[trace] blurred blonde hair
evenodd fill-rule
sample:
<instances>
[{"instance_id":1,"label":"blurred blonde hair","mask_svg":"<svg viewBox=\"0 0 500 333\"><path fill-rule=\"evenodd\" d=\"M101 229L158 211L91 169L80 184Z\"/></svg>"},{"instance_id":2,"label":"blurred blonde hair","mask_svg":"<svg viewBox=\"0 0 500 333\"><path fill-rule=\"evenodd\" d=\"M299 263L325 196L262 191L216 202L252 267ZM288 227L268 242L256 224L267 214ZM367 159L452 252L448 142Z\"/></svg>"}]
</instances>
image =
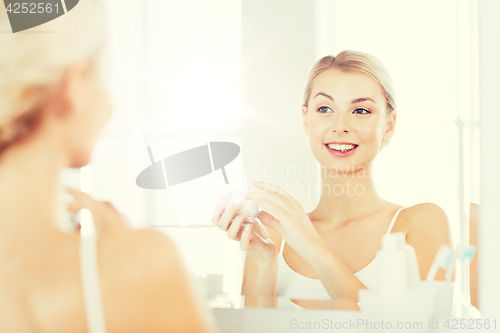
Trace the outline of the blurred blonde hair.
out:
<instances>
[{"instance_id":1,"label":"blurred blonde hair","mask_svg":"<svg viewBox=\"0 0 500 333\"><path fill-rule=\"evenodd\" d=\"M387 70L381 62L376 58L366 53L357 51L348 50L344 50L336 56L326 56L317 61L313 66L311 70L308 78L304 95L304 106L308 107L308 102L315 79L322 73L328 70L337 69L346 72L356 72L366 74L380 84L384 92L386 100L386 108L388 113L396 108L395 96L393 84Z\"/></svg>"},{"instance_id":2,"label":"blurred blonde hair","mask_svg":"<svg viewBox=\"0 0 500 333\"><path fill-rule=\"evenodd\" d=\"M97 59L97 53L104 44L105 40L105 9L101 0L84 0L64 15L42 25L23 32L0 35L0 153L8 147L26 137L34 130L41 120L43 107L58 91L63 83L64 73L69 65L80 61L93 62ZM0 6L0 31L11 31L9 22L3 2Z\"/></svg>"}]
</instances>

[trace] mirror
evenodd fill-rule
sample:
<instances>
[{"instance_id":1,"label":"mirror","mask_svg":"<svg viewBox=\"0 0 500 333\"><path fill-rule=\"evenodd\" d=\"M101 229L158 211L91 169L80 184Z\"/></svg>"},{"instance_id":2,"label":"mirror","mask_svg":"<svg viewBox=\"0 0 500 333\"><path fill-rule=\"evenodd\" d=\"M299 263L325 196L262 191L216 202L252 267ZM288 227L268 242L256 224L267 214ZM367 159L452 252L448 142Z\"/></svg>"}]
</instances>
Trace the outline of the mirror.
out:
<instances>
[{"instance_id":1,"label":"mirror","mask_svg":"<svg viewBox=\"0 0 500 333\"><path fill-rule=\"evenodd\" d=\"M366 52L380 59L390 73L396 90L397 124L391 143L376 158L373 169L374 182L381 197L402 207L430 201L441 207L449 219L454 245L463 242L461 228L468 219L471 204L479 203L479 126L477 63L476 8L466 3L451 1L345 1L253 0L169 1L151 0L109 15L134 38L123 39L123 32L112 31L111 39L120 66L128 66L129 71L113 74L116 83L114 96L116 122L108 129L95 154L91 183L93 190L116 201L117 205L137 227L148 226L160 229L176 241L193 276L223 275L222 288L233 304L237 304L242 285L245 253L208 219L181 228L180 204L188 213L203 202L215 207L217 196L196 197L191 203L177 198L197 195L196 186L154 191L135 188L135 177L145 168L127 160L131 148L119 141L143 123L161 116L164 133L152 132L148 138L154 154L161 157L163 149L186 133L203 133L204 138L235 143L242 147L237 166L226 166L227 177L247 190L254 190L249 181L258 180L281 185L301 204L305 212L313 212L319 201L320 171L302 126L301 108L307 76L314 62L323 56L349 49ZM115 177L128 180L112 188L101 179L109 180L111 168ZM108 167L117 161L132 165L128 170ZM211 175L219 182L222 191L226 190L222 172ZM138 12L144 13L145 21L131 20ZM148 160L147 150L143 149L144 158Z\"/></svg>"}]
</instances>

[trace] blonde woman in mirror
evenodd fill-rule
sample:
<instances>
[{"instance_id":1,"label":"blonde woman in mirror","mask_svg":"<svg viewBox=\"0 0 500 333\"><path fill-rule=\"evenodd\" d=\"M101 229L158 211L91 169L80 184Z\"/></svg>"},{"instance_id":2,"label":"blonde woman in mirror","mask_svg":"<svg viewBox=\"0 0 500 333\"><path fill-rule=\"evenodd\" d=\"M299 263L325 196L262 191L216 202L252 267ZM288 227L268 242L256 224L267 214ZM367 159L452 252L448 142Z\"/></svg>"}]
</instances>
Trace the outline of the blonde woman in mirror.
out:
<instances>
[{"instance_id":1,"label":"blonde woman in mirror","mask_svg":"<svg viewBox=\"0 0 500 333\"><path fill-rule=\"evenodd\" d=\"M321 195L318 205L312 212L306 213L301 204L280 186L262 182L253 184L260 192L251 192L247 197L263 208L255 224L238 232L244 215L238 216L231 222L238 206L221 213L221 206L217 206L213 222L226 231L229 238L239 241L242 249L247 251L242 289L246 306L349 309L358 310L358 293L361 288L376 288L376 253L380 249L383 233L404 232L407 243L415 248L421 279L425 279L437 251L442 244L451 245L450 227L444 211L433 203L424 203L406 207L385 200L377 193L372 176L372 166L375 158L392 137L396 126L396 108L393 85L387 71L378 59L368 54L354 51L344 51L335 56L325 56L313 66L307 82L302 109L303 130L309 141L312 153L321 166ZM444 270L440 269L435 279L445 280Z\"/></svg>"},{"instance_id":2,"label":"blonde woman in mirror","mask_svg":"<svg viewBox=\"0 0 500 333\"><path fill-rule=\"evenodd\" d=\"M94 200L86 194L75 190L69 190L75 200L69 205L73 213L85 207L92 212L99 235L95 244L81 240L78 233L64 233L58 226L56 212L58 197L63 191L59 184L60 173L65 167L79 168L88 164L94 147L101 131L111 114L111 108L100 78L100 55L104 40L105 25L103 4L97 0L84 0L65 15L27 33L1 34L0 42L0 203L0 332L121 332L214 332L214 322L208 310L193 290L180 254L170 239L156 230L133 230L126 227L126 221L111 203ZM0 31L11 30L3 3L0 7Z\"/></svg>"}]
</instances>

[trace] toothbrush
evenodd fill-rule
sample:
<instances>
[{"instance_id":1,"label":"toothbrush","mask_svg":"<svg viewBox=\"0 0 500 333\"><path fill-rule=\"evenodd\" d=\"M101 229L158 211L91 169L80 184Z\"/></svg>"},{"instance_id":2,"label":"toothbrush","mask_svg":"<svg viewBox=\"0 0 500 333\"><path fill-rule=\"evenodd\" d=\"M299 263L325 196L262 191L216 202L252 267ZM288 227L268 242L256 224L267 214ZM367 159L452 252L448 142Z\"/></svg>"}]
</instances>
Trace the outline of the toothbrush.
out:
<instances>
[{"instance_id":1,"label":"toothbrush","mask_svg":"<svg viewBox=\"0 0 500 333\"><path fill-rule=\"evenodd\" d=\"M469 282L468 269L466 273L465 265L470 264L474 256L476 248L474 245L465 246L460 243L457 247L457 252L456 256L458 261L462 264L462 281L460 291L460 299L466 303L465 306L470 305L470 301ZM468 259L468 262L465 261Z\"/></svg>"},{"instance_id":2,"label":"toothbrush","mask_svg":"<svg viewBox=\"0 0 500 333\"><path fill-rule=\"evenodd\" d=\"M451 281L452 274L456 266L456 261L462 262L467 258L469 258L469 263L471 262L474 256L475 252L476 249L474 245L472 245L465 247L461 245L457 245L457 250L452 259L451 265L448 268L446 274L446 279L447 281Z\"/></svg>"},{"instance_id":3,"label":"toothbrush","mask_svg":"<svg viewBox=\"0 0 500 333\"><path fill-rule=\"evenodd\" d=\"M448 283L452 281L451 280L454 270L455 271L457 256L456 257L456 252L453 252L450 265L449 265L445 275L445 279Z\"/></svg>"},{"instance_id":4,"label":"toothbrush","mask_svg":"<svg viewBox=\"0 0 500 333\"><path fill-rule=\"evenodd\" d=\"M467 264L471 262L474 256L476 249L475 245L464 245L460 244L457 246L456 257L457 260L461 266L460 286L459 291L457 294L458 301L456 303L453 313L454 317L459 317L480 318L481 314L471 303L469 287L469 272Z\"/></svg>"},{"instance_id":5,"label":"toothbrush","mask_svg":"<svg viewBox=\"0 0 500 333\"><path fill-rule=\"evenodd\" d=\"M463 262L464 260L469 259L469 263L471 262L474 256L476 248L474 245L462 246L464 245L459 244L457 247L457 259L459 262Z\"/></svg>"},{"instance_id":6,"label":"toothbrush","mask_svg":"<svg viewBox=\"0 0 500 333\"><path fill-rule=\"evenodd\" d=\"M436 274L439 267L445 268L445 269L449 267L453 257L454 257L454 252L450 247L446 245L442 245L439 249L435 257L430 269L426 278L426 282L429 283L434 280Z\"/></svg>"}]
</instances>

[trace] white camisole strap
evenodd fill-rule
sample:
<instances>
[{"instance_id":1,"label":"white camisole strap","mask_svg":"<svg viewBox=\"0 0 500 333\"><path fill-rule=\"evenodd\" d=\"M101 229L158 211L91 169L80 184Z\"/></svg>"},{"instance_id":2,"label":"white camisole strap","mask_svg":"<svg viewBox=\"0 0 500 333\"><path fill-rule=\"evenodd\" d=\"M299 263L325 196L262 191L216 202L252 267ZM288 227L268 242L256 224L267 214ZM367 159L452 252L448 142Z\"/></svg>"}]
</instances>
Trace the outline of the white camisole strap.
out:
<instances>
[{"instance_id":1,"label":"white camisole strap","mask_svg":"<svg viewBox=\"0 0 500 333\"><path fill-rule=\"evenodd\" d=\"M80 266L84 301L89 333L106 333L106 330L102 303L98 268L97 261L96 240L95 236L80 237Z\"/></svg>"},{"instance_id":2,"label":"white camisole strap","mask_svg":"<svg viewBox=\"0 0 500 333\"><path fill-rule=\"evenodd\" d=\"M399 209L398 210L393 217L393 218L390 224L386 233L387 234L389 234L391 232L395 222L400 212L405 208L407 208L404 206Z\"/></svg>"}]
</instances>

